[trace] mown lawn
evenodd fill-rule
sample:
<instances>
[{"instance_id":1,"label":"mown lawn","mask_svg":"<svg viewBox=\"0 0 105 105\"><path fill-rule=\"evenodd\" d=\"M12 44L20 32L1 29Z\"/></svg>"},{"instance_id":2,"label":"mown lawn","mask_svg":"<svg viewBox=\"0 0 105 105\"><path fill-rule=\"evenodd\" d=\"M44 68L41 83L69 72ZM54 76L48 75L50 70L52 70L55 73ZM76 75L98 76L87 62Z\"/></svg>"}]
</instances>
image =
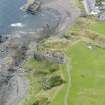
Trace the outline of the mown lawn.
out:
<instances>
[{"instance_id":1,"label":"mown lawn","mask_svg":"<svg viewBox=\"0 0 105 105\"><path fill-rule=\"evenodd\" d=\"M85 43L82 42L72 47L72 50L71 48L70 52L72 59L72 74L71 72L72 80L72 86L70 91L69 104L72 105L104 105L105 103L105 50L103 49L94 47L93 49L89 49Z\"/></svg>"}]
</instances>

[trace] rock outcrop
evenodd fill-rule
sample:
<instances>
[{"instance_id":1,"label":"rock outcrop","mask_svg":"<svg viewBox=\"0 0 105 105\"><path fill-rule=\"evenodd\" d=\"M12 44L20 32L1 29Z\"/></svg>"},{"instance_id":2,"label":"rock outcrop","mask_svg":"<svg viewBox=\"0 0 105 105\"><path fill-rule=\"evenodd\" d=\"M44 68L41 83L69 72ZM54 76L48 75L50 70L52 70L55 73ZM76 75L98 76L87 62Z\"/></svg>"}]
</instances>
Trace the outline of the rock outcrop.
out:
<instances>
[{"instance_id":1,"label":"rock outcrop","mask_svg":"<svg viewBox=\"0 0 105 105\"><path fill-rule=\"evenodd\" d=\"M63 64L66 62L64 55L64 54L58 52L54 52L50 51L51 52L47 51L49 52L42 52L44 53L35 51L34 53L34 57L35 59L40 61L43 60L47 60L54 63Z\"/></svg>"},{"instance_id":2,"label":"rock outcrop","mask_svg":"<svg viewBox=\"0 0 105 105\"><path fill-rule=\"evenodd\" d=\"M41 3L38 1L34 1L31 5L30 3L26 10L28 13L34 14L39 11L39 10Z\"/></svg>"},{"instance_id":3,"label":"rock outcrop","mask_svg":"<svg viewBox=\"0 0 105 105\"><path fill-rule=\"evenodd\" d=\"M16 64L14 64L18 62L18 67L21 62L19 61L24 58L21 55L26 52L24 51L26 50L24 46L23 48L23 45L26 44L22 39L16 38L11 38L4 42L5 43L0 44L0 105L17 105L20 100L26 95L28 88L28 83L27 79L25 79L24 75L20 75L20 73L18 73L19 69L17 68L16 68ZM19 49L22 51L20 55L19 56L23 58L21 58L17 57L20 59L15 59L13 58L19 54L19 52L17 55L17 51L19 51ZM14 69L15 66L16 69Z\"/></svg>"}]
</instances>

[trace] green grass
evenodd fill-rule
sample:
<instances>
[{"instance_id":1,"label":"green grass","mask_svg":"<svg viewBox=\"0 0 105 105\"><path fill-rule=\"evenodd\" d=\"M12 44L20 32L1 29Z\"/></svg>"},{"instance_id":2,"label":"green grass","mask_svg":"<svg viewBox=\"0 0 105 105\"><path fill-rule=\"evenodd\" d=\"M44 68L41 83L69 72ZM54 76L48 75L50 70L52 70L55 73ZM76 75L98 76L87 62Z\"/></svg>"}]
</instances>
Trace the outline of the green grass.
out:
<instances>
[{"instance_id":1,"label":"green grass","mask_svg":"<svg viewBox=\"0 0 105 105\"><path fill-rule=\"evenodd\" d=\"M67 50L67 55L72 58L72 60L71 65L72 63L72 67L71 78L72 76L71 86L68 103L70 104L68 105L104 105L105 103L104 97L105 97L105 62L105 50L100 48L94 47L93 49L89 49L86 44L87 43L81 42L75 45L71 48ZM67 84L64 84L64 86L58 93L53 101L50 105L64 105L64 101L65 93L67 88ZM65 65L62 65L61 68L62 71L64 76L65 80L67 80L67 74Z\"/></svg>"},{"instance_id":2,"label":"green grass","mask_svg":"<svg viewBox=\"0 0 105 105\"><path fill-rule=\"evenodd\" d=\"M105 50L99 48L89 49L87 47L84 43L79 43L72 48L70 52L71 53L72 61L72 65L73 67L71 77L72 75L72 86L70 92L70 98L69 96L70 101L70 105L104 105L105 103L105 98L104 100L105 94L104 95L105 91Z\"/></svg>"},{"instance_id":3,"label":"green grass","mask_svg":"<svg viewBox=\"0 0 105 105\"><path fill-rule=\"evenodd\" d=\"M34 105L34 104L37 100L38 98L42 97L47 98L47 97L46 95L47 94L48 96L47 91L45 95L44 92L45 94L44 89L43 91L42 86L40 82L43 77L50 76L55 74L59 74L59 65L57 64L51 63L47 61L37 61L33 58L31 59L30 59L27 61L26 62L23 66L23 68L27 71L29 71L29 75L27 77L29 81L30 85L29 87L29 91L28 95L25 100L24 99L22 103L19 104L22 105ZM53 73L52 74L52 70L57 70ZM48 98L50 98L49 96Z\"/></svg>"},{"instance_id":4,"label":"green grass","mask_svg":"<svg viewBox=\"0 0 105 105\"><path fill-rule=\"evenodd\" d=\"M89 29L98 33L101 34L105 35L105 22L101 21L103 22L94 21L96 22L92 21L94 22L91 22L90 26L89 24Z\"/></svg>"},{"instance_id":5,"label":"green grass","mask_svg":"<svg viewBox=\"0 0 105 105\"><path fill-rule=\"evenodd\" d=\"M64 50L68 58L72 59L71 66L72 64L72 69L71 76L72 80L71 83L71 87L68 99L68 105L104 105L105 103L104 97L105 97L105 56L105 50L97 47L93 46L93 49L89 49L85 42L80 42L69 48L69 46L66 46ZM42 90L39 81L41 75L39 76L35 75L36 71L43 71L47 73L49 75L51 75L51 72L49 72L51 69L58 68L59 72L55 72L55 73L63 75L64 79L66 82L61 88L57 88L58 93L56 95L54 98L54 100L51 99L53 95L52 92L49 94L49 98L53 101L48 105L64 105L64 101L65 95L67 89L68 83L68 76L67 72L66 67L67 64L61 65L60 66L50 63L46 61L39 62L34 60L35 59L31 59L25 63L24 68L31 70L32 73L29 76L30 85L29 94L25 101L22 105L33 105L37 98L36 99L36 94L41 92L40 91ZM55 48L57 48L57 46L55 47L54 45L54 49ZM46 92L45 96L47 94L47 90ZM47 46L49 49L50 47L49 45L49 47ZM51 46L52 49L53 47L53 46Z\"/></svg>"},{"instance_id":6,"label":"green grass","mask_svg":"<svg viewBox=\"0 0 105 105\"><path fill-rule=\"evenodd\" d=\"M48 73L50 73L50 70L53 69L57 69L57 66L59 70L59 66L56 64L46 61L47 60L42 61L38 61L33 58L31 59L30 59L24 64L24 68L28 70L32 70L32 72L41 71Z\"/></svg>"},{"instance_id":7,"label":"green grass","mask_svg":"<svg viewBox=\"0 0 105 105\"><path fill-rule=\"evenodd\" d=\"M66 89L67 87L67 83L65 83L61 89L60 89L58 93L55 97L51 104L49 105L64 105L64 101ZM69 80L67 80L68 76L67 78L67 73L65 69L66 67L65 66L67 65L62 65L61 67L62 73L64 77L66 82Z\"/></svg>"},{"instance_id":8,"label":"green grass","mask_svg":"<svg viewBox=\"0 0 105 105\"><path fill-rule=\"evenodd\" d=\"M89 17L85 18L81 17L77 20L76 24L74 24L71 28L66 31L68 32L64 32L69 35L70 33L74 33L74 34L82 36L80 35L83 34L84 32L84 30L86 30L92 33L96 33L98 35L105 35L105 21L98 21L93 18Z\"/></svg>"}]
</instances>

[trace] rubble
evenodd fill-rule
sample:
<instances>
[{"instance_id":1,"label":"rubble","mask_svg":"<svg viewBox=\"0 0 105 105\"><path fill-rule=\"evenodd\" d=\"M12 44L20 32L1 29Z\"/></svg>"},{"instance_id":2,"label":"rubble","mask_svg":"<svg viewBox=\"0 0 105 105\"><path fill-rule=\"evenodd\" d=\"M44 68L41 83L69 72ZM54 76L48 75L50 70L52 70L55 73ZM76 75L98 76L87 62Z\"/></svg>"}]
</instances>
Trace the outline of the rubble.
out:
<instances>
[{"instance_id":1,"label":"rubble","mask_svg":"<svg viewBox=\"0 0 105 105\"><path fill-rule=\"evenodd\" d=\"M42 52L44 53L35 51L34 53L34 57L35 59L40 61L41 60L47 60L54 63L62 64L66 63L66 60L65 59L64 54L56 52L51 52L53 51L49 52Z\"/></svg>"}]
</instances>

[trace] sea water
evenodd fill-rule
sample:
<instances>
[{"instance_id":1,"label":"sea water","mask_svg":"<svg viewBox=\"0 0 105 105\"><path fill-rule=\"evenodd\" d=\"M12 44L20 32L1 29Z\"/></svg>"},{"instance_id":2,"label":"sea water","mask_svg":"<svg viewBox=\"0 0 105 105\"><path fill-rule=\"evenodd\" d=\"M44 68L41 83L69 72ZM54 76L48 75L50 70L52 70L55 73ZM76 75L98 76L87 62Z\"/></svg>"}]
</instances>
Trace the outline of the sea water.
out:
<instances>
[{"instance_id":1,"label":"sea water","mask_svg":"<svg viewBox=\"0 0 105 105\"><path fill-rule=\"evenodd\" d=\"M20 9L20 7L26 3L28 1L26 0L0 0L0 34L10 33L14 31L23 31L27 32L28 30L28 32L39 31L48 24L50 27L54 27L58 23L60 19L60 15L58 15L57 11L50 9L41 10L40 12L35 14L36 15L28 14Z\"/></svg>"}]
</instances>

